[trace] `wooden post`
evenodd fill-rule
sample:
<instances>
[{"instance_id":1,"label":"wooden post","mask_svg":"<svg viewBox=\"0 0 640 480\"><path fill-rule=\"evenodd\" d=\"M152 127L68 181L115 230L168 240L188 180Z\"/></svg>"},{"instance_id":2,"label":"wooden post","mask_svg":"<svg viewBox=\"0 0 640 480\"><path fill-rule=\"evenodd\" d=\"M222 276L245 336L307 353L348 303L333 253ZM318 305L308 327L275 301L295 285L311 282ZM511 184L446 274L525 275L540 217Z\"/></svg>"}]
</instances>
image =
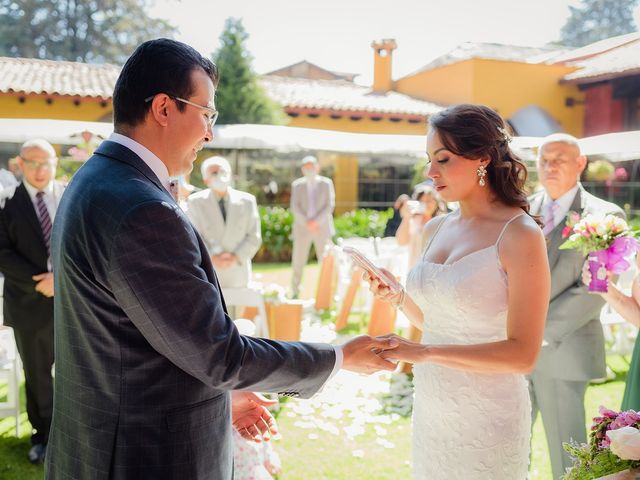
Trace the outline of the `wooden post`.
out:
<instances>
[{"instance_id":1,"label":"wooden post","mask_svg":"<svg viewBox=\"0 0 640 480\"><path fill-rule=\"evenodd\" d=\"M350 283L346 294L344 298L338 315L336 319L336 331L342 330L347 326L349 317L355 296L359 288L362 277L362 273L359 269L355 269L352 275Z\"/></svg>"},{"instance_id":2,"label":"wooden post","mask_svg":"<svg viewBox=\"0 0 640 480\"><path fill-rule=\"evenodd\" d=\"M275 340L290 341L299 341L300 337L303 308L302 302L293 300L285 303L274 304L270 303L265 303L265 307L267 312L270 338Z\"/></svg>"},{"instance_id":3,"label":"wooden post","mask_svg":"<svg viewBox=\"0 0 640 480\"><path fill-rule=\"evenodd\" d=\"M375 297L373 299L371 311L368 328L368 334L371 336L377 336L389 334L394 332L397 314L397 310L389 302L385 302Z\"/></svg>"},{"instance_id":4,"label":"wooden post","mask_svg":"<svg viewBox=\"0 0 640 480\"><path fill-rule=\"evenodd\" d=\"M316 296L315 309L320 310L329 309L331 306L331 302L334 291L335 256L330 253L327 253L322 260L321 268L318 281Z\"/></svg>"}]
</instances>

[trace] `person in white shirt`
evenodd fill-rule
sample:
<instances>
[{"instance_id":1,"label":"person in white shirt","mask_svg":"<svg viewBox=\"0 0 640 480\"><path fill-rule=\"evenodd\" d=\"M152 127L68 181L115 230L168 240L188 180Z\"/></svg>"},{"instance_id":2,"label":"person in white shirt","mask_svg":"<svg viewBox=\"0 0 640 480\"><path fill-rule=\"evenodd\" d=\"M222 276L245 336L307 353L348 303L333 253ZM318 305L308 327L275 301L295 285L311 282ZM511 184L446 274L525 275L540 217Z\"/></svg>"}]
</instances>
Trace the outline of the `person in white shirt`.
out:
<instances>
[{"instance_id":1,"label":"person in white shirt","mask_svg":"<svg viewBox=\"0 0 640 480\"><path fill-rule=\"evenodd\" d=\"M187 201L187 214L205 242L222 288L241 288L247 286L251 278L251 260L262 244L260 219L255 196L231 187L232 175L231 166L224 157L214 156L203 161L201 168L202 178L209 188L190 195Z\"/></svg>"}]
</instances>

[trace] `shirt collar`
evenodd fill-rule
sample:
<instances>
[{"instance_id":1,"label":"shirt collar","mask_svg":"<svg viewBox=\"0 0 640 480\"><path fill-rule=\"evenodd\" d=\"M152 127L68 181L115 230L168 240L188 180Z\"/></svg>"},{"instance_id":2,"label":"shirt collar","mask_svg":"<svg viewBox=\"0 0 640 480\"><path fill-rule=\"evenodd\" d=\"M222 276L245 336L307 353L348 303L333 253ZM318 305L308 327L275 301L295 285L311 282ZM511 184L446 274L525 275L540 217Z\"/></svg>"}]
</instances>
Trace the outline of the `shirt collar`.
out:
<instances>
[{"instance_id":1,"label":"shirt collar","mask_svg":"<svg viewBox=\"0 0 640 480\"><path fill-rule=\"evenodd\" d=\"M53 195L53 183L51 180L44 189L40 190L33 186L25 179L23 179L23 183L32 201L35 202L37 197L36 196L39 191L42 191L49 195Z\"/></svg>"},{"instance_id":2,"label":"shirt collar","mask_svg":"<svg viewBox=\"0 0 640 480\"><path fill-rule=\"evenodd\" d=\"M579 184L576 184L574 187L557 199L555 201L558 206L558 211L568 211L570 208L577 193L579 189ZM545 196L544 200L543 205L547 205L552 200L545 191Z\"/></svg>"},{"instance_id":3,"label":"shirt collar","mask_svg":"<svg viewBox=\"0 0 640 480\"><path fill-rule=\"evenodd\" d=\"M142 159L158 178L166 190L170 192L169 186L170 180L168 169L161 159L143 145L128 137L114 132L109 138L109 140L124 146L132 151Z\"/></svg>"}]
</instances>

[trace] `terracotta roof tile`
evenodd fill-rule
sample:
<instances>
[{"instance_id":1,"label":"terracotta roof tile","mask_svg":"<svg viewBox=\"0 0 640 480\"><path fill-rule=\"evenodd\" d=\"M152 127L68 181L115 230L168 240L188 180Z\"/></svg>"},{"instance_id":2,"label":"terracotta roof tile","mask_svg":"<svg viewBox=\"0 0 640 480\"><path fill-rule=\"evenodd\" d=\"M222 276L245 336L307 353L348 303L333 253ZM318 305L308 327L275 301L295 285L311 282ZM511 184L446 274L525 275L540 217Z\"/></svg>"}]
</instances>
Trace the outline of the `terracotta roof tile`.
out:
<instances>
[{"instance_id":1,"label":"terracotta roof tile","mask_svg":"<svg viewBox=\"0 0 640 480\"><path fill-rule=\"evenodd\" d=\"M640 74L640 38L634 41L605 52L586 59L568 64L579 67L579 69L564 76L563 81L570 82L586 83L633 74Z\"/></svg>"},{"instance_id":2,"label":"terracotta roof tile","mask_svg":"<svg viewBox=\"0 0 640 480\"><path fill-rule=\"evenodd\" d=\"M546 57L556 50L555 48L544 48L520 46L492 43L484 43L466 42L459 45L454 49L447 53L435 59L406 77L447 65L475 58L494 60L513 61L532 63L540 63L545 61Z\"/></svg>"},{"instance_id":3,"label":"terracotta roof tile","mask_svg":"<svg viewBox=\"0 0 640 480\"><path fill-rule=\"evenodd\" d=\"M360 86L351 82L336 80L314 80L290 78L264 75L259 81L270 97L286 108L303 108L325 110L345 111L428 116L442 110L441 106L392 91L384 93L373 92L370 87Z\"/></svg>"},{"instance_id":4,"label":"terracotta roof tile","mask_svg":"<svg viewBox=\"0 0 640 480\"><path fill-rule=\"evenodd\" d=\"M0 93L14 93L93 97L110 100L120 67L114 65L106 64L99 65L74 62L32 59L0 57Z\"/></svg>"}]
</instances>

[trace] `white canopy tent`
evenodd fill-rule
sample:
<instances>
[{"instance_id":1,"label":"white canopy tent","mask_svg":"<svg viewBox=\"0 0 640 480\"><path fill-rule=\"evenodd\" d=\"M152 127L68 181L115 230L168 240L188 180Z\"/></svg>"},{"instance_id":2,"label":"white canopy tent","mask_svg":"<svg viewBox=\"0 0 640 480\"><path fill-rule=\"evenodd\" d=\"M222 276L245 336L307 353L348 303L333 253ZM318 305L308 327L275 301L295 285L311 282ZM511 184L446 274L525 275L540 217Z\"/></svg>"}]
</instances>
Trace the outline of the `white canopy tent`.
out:
<instances>
[{"instance_id":1,"label":"white canopy tent","mask_svg":"<svg viewBox=\"0 0 640 480\"><path fill-rule=\"evenodd\" d=\"M351 133L283 126L263 125L248 125L218 125L214 127L214 140L204 147L214 149L251 150L265 149L278 152L319 151L348 153L404 155L419 158L425 155L425 137L421 135L395 135ZM42 137L54 144L73 145L81 141L80 133L87 130L105 139L114 131L111 123L40 119L0 119L0 142L20 144L29 139ZM620 161L640 158L640 131L631 131L595 136L581 139L580 144L584 153L591 156L603 156L612 161ZM532 159L536 148L542 140L538 137L514 137L512 147L526 159Z\"/></svg>"}]
</instances>

